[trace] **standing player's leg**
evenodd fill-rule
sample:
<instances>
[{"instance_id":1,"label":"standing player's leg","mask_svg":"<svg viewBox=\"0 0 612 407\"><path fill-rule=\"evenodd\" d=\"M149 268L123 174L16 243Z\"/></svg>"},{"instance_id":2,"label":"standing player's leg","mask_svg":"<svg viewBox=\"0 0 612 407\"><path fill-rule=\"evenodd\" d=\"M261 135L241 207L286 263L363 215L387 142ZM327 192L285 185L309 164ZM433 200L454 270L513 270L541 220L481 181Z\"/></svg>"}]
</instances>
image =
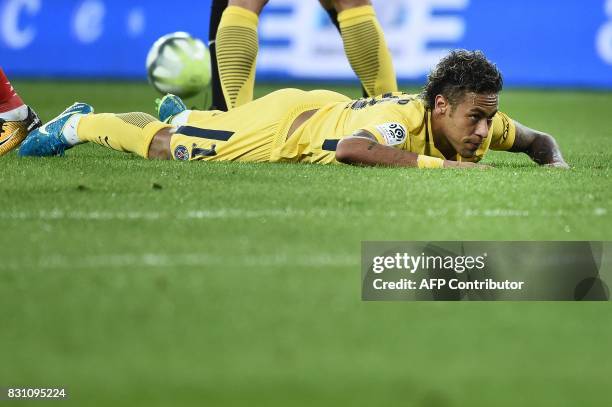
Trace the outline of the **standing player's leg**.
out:
<instances>
[{"instance_id":1,"label":"standing player's leg","mask_svg":"<svg viewBox=\"0 0 612 407\"><path fill-rule=\"evenodd\" d=\"M268 0L229 0L228 6L223 13L218 29L215 42L218 68L221 86L228 110L253 100L253 91L255 79L255 68L258 49L258 16Z\"/></svg>"},{"instance_id":2,"label":"standing player's leg","mask_svg":"<svg viewBox=\"0 0 612 407\"><path fill-rule=\"evenodd\" d=\"M385 93L397 91L397 81L391 55L387 47L383 32L377 19L370 0L333 0L335 9L338 13L338 20L346 54L351 66L361 81L369 96L374 96Z\"/></svg>"},{"instance_id":3,"label":"standing player's leg","mask_svg":"<svg viewBox=\"0 0 612 407\"><path fill-rule=\"evenodd\" d=\"M0 68L0 119L15 121L24 120L27 116L27 107L14 89L1 67Z\"/></svg>"},{"instance_id":4,"label":"standing player's leg","mask_svg":"<svg viewBox=\"0 0 612 407\"><path fill-rule=\"evenodd\" d=\"M321 5L324 9L328 15L332 23L340 34L340 25L338 19L338 13L334 6L333 0L319 0ZM368 93L362 85L362 93L363 97L368 97Z\"/></svg>"},{"instance_id":5,"label":"standing player's leg","mask_svg":"<svg viewBox=\"0 0 612 407\"><path fill-rule=\"evenodd\" d=\"M210 21L209 26L209 44L208 42L211 58L211 75L212 105L209 110L220 110L227 111L227 106L221 85L219 75L216 51L216 38L220 22L224 11L228 5L228 0L212 0Z\"/></svg>"},{"instance_id":6,"label":"standing player's leg","mask_svg":"<svg viewBox=\"0 0 612 407\"><path fill-rule=\"evenodd\" d=\"M338 13L335 8L333 0L319 0L320 3L328 15L330 19L333 24L337 29L340 33L340 26L338 20Z\"/></svg>"},{"instance_id":7,"label":"standing player's leg","mask_svg":"<svg viewBox=\"0 0 612 407\"><path fill-rule=\"evenodd\" d=\"M20 144L23 139L27 136L28 132L40 126L40 120L34 111L25 104L10 83L10 82L0 66L0 156L6 154Z\"/></svg>"}]
</instances>

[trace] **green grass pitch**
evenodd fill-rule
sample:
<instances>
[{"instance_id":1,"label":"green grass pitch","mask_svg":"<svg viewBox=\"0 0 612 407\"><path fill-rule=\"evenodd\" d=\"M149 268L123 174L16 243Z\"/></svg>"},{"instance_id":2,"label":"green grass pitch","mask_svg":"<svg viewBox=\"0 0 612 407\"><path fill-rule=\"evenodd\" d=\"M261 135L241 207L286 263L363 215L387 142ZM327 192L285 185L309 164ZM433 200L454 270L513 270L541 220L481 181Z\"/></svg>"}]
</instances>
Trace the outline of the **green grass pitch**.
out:
<instances>
[{"instance_id":1,"label":"green grass pitch","mask_svg":"<svg viewBox=\"0 0 612 407\"><path fill-rule=\"evenodd\" d=\"M612 327L608 303L367 303L360 300L360 241L371 240L612 240L611 92L507 90L501 97L501 109L528 126L549 132L557 138L572 169L567 171L539 168L525 156L492 152L485 161L498 167L488 171L454 171L269 164L152 162L92 145L76 147L63 158L20 159L14 154L0 158L0 386L64 386L71 398L61 405L108 406L418 406L427 407L482 406L599 406L609 399ZM16 87L47 121L77 99L93 104L98 112L153 111L154 92L144 83L15 82ZM357 97L358 87L336 88ZM264 94L276 86L259 86L256 93Z\"/></svg>"}]
</instances>

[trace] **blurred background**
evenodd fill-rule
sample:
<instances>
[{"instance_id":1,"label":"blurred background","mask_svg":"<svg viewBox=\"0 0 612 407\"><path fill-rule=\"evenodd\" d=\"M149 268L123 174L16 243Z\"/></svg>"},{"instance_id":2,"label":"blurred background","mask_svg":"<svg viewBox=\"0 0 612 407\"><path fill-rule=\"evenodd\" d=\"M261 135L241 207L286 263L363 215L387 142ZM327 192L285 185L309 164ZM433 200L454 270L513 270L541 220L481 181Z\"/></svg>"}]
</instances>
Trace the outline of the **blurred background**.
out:
<instances>
[{"instance_id":1,"label":"blurred background","mask_svg":"<svg viewBox=\"0 0 612 407\"><path fill-rule=\"evenodd\" d=\"M393 56L398 76L402 83L421 83L428 71L447 50L454 48L482 49L502 69L507 84L517 86L612 88L612 0L514 0L492 2L488 0L373 0ZM0 0L0 63L11 78L66 78L145 79L145 55L155 39L166 33L182 30L207 41L210 10L210 1L173 0L170 9L166 0ZM262 14L260 24L260 52L258 62L258 81L355 81L344 54L340 37L316 0L271 0Z\"/></svg>"}]
</instances>

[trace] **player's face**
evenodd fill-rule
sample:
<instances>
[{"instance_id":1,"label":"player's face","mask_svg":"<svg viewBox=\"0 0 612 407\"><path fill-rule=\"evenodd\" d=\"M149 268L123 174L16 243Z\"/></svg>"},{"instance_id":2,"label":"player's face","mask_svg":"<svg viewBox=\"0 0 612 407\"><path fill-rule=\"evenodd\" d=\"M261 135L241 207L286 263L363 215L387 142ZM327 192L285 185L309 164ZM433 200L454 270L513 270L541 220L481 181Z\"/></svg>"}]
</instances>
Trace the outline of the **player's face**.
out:
<instances>
[{"instance_id":1,"label":"player's face","mask_svg":"<svg viewBox=\"0 0 612 407\"><path fill-rule=\"evenodd\" d=\"M444 123L444 133L448 141L458 154L465 158L469 158L473 157L478 149L488 136L494 115L498 112L498 94L478 94L471 92L465 94L464 98L454 106L451 106L447 113Z\"/></svg>"}]
</instances>

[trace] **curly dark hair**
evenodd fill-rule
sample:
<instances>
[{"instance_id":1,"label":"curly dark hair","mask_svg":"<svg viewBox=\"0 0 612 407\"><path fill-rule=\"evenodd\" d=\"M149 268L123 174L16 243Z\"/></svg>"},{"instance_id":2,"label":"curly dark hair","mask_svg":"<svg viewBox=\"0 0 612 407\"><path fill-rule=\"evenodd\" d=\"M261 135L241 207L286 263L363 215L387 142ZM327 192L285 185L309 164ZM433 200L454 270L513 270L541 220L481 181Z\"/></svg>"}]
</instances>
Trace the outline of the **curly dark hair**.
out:
<instances>
[{"instance_id":1,"label":"curly dark hair","mask_svg":"<svg viewBox=\"0 0 612 407\"><path fill-rule=\"evenodd\" d=\"M427 108L432 108L435 104L435 96L440 95L445 95L452 107L461 102L465 93L470 92L482 94L489 94L498 93L502 90L503 84L502 76L496 65L489 61L481 51L471 51L460 49L452 51L439 62L432 70L428 76L427 82L421 93L421 97L424 101Z\"/></svg>"}]
</instances>

